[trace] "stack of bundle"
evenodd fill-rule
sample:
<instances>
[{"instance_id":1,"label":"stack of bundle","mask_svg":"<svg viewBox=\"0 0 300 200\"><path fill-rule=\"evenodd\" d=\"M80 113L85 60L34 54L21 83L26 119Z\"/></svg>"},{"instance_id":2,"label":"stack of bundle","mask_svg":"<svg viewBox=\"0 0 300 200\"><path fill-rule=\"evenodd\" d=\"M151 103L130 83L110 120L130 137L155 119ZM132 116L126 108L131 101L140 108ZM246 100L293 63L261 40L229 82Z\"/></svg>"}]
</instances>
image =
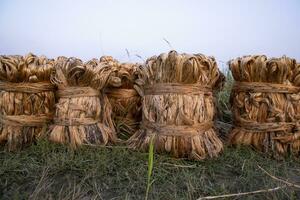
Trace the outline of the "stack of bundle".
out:
<instances>
[{"instance_id":1,"label":"stack of bundle","mask_svg":"<svg viewBox=\"0 0 300 200\"><path fill-rule=\"evenodd\" d=\"M178 54L174 50L166 54L162 54L157 57L153 57L147 60L145 66L139 71L139 78L136 82L139 87L137 87L139 93L143 93L142 106L143 117L140 130L135 133L128 141L130 147L143 150L147 150L150 142L153 139L154 146L157 152L167 152L176 157L185 157L198 160L210 157L215 157L222 151L223 145L221 141L217 136L213 128L213 120L215 112L213 97L213 91L222 85L223 79L215 61L214 57L207 57L201 54L196 54L192 55L186 54Z\"/></svg>"},{"instance_id":2,"label":"stack of bundle","mask_svg":"<svg viewBox=\"0 0 300 200\"><path fill-rule=\"evenodd\" d=\"M56 109L54 121L54 125L49 138L52 141L60 143L68 144L72 147L76 147L83 144L94 145L105 145L109 143L114 143L116 140L115 132L111 118L111 107L107 98L103 93L103 89L108 83L113 84L119 84L120 80L111 76L113 70L107 65L101 64L98 60L94 59L84 64L81 60L74 58L68 58L61 57L56 60L56 73L52 78L52 82L58 86L58 90L57 95L59 99L56 105Z\"/></svg>"},{"instance_id":3,"label":"stack of bundle","mask_svg":"<svg viewBox=\"0 0 300 200\"><path fill-rule=\"evenodd\" d=\"M125 140L129 138L137 130L139 122L141 121L141 98L134 88L134 83L136 76L137 66L136 64L124 63L121 64L117 62L111 62L110 64L115 70L115 76L121 78L121 86L119 87L110 86L106 89L106 93L112 106L113 110L113 118L118 135L118 137ZM100 60L104 61L103 56Z\"/></svg>"},{"instance_id":4,"label":"stack of bundle","mask_svg":"<svg viewBox=\"0 0 300 200\"><path fill-rule=\"evenodd\" d=\"M285 57L269 59L265 56L245 56L231 61L230 66L235 82L231 95L231 100L234 124L235 126L232 130L229 138L231 144L237 144L250 145L260 151L270 153L279 158L291 151L299 154L299 142L293 146L290 139L294 137L293 133L295 128L295 123L298 117L295 111L295 106L299 104L299 97L298 95L300 82L300 68L296 66L296 60ZM293 101L297 103L293 106Z\"/></svg>"},{"instance_id":5,"label":"stack of bundle","mask_svg":"<svg viewBox=\"0 0 300 200\"><path fill-rule=\"evenodd\" d=\"M24 57L20 56L0 56L0 124L0 143L5 145L9 151L20 149L29 144L35 141L44 134L47 128L47 124L51 121L55 103L54 87L50 82L50 74L54 71L53 60L50 60L45 57L38 57L32 54L29 54Z\"/></svg>"}]
</instances>

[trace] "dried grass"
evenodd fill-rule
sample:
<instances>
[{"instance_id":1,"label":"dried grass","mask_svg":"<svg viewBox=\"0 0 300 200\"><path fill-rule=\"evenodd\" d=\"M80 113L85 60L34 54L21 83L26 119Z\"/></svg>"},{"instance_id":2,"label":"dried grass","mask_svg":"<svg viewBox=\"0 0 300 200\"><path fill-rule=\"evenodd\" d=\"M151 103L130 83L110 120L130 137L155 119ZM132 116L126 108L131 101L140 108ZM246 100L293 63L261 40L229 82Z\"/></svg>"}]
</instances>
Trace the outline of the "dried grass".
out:
<instances>
[{"instance_id":1,"label":"dried grass","mask_svg":"<svg viewBox=\"0 0 300 200\"><path fill-rule=\"evenodd\" d=\"M217 67L216 60L212 57L208 57L201 54L179 54L175 51L172 51L167 54L162 54L158 57L154 56L147 60L144 66L139 69L139 78L136 82L136 90L143 96L142 103L143 117L141 127L128 141L129 147L136 149L147 150L152 136L154 136L154 145L156 152L161 153L166 152L171 154L176 157L184 157L199 160L209 157L215 157L222 151L223 145L212 126L215 113L213 94L212 90L216 89L222 85L224 77Z\"/></svg>"},{"instance_id":2,"label":"dried grass","mask_svg":"<svg viewBox=\"0 0 300 200\"><path fill-rule=\"evenodd\" d=\"M53 64L55 60L50 60L43 56L39 57L32 54L29 54L25 56L0 56L0 85L1 89L0 96L0 110L1 114L0 137L0 143L6 146L7 150L11 151L18 150L34 142L39 138L45 135L47 125L50 121L52 117L55 103L54 86L50 84L50 76L54 69Z\"/></svg>"},{"instance_id":3,"label":"dried grass","mask_svg":"<svg viewBox=\"0 0 300 200\"><path fill-rule=\"evenodd\" d=\"M136 78L136 74L138 65L129 63L120 63L110 57L102 57L100 60L109 64L113 68L115 72L115 76L121 78L121 86L116 87L114 86L109 86L105 91L113 109L112 116L117 132L118 137L123 140L127 140L131 136L137 131L139 123L141 120L141 98L134 88L134 82Z\"/></svg>"},{"instance_id":4,"label":"dried grass","mask_svg":"<svg viewBox=\"0 0 300 200\"><path fill-rule=\"evenodd\" d=\"M296 60L286 57L267 59L267 56L246 56L232 60L229 64L235 81L238 81L233 88L231 95L231 100L233 116L235 126L232 130L229 137L229 143L236 145L249 145L260 151L268 153L278 158L280 158L288 153L299 154L300 150L299 132L296 129L295 122L299 121L299 103L300 95L296 92L300 89L293 86L300 86L300 65L296 66ZM247 85L252 89L238 89L246 83L251 83ZM252 87L264 87L264 89L257 90Z\"/></svg>"},{"instance_id":5,"label":"dried grass","mask_svg":"<svg viewBox=\"0 0 300 200\"><path fill-rule=\"evenodd\" d=\"M99 60L94 59L88 62L84 63L80 60L75 58L71 58L59 57L56 61L56 73L52 78L52 82L58 86L58 95L59 99L56 105L55 119L54 120L55 124L50 134L49 139L52 141L69 145L74 148L84 144L91 145L107 145L116 141L116 137L111 116L111 107L107 98L103 93L103 88L109 84L116 85L120 84L120 80L116 77L112 77L113 70L107 65L101 64Z\"/></svg>"}]
</instances>

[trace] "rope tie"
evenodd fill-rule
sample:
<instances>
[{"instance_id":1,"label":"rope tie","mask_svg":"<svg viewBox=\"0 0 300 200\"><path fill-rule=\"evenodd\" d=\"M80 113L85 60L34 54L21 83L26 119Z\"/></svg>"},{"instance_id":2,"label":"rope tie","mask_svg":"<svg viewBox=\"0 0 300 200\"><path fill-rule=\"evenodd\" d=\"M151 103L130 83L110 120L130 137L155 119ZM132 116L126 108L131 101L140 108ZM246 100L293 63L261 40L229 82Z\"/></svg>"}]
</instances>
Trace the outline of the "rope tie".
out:
<instances>
[{"instance_id":1,"label":"rope tie","mask_svg":"<svg viewBox=\"0 0 300 200\"><path fill-rule=\"evenodd\" d=\"M108 95L107 96L114 98L128 98L137 97L139 96L136 90L134 89L115 88L111 88L107 90L104 92Z\"/></svg>"},{"instance_id":2,"label":"rope tie","mask_svg":"<svg viewBox=\"0 0 300 200\"><path fill-rule=\"evenodd\" d=\"M151 129L163 136L173 136L192 137L198 135L205 132L213 127L213 122L211 121L206 121L201 123L197 123L192 125L168 125L158 124L154 122L144 121L143 123L142 121L141 127L147 129Z\"/></svg>"},{"instance_id":3,"label":"rope tie","mask_svg":"<svg viewBox=\"0 0 300 200\"><path fill-rule=\"evenodd\" d=\"M246 120L239 118L241 119L235 119L234 122L235 126L248 131L253 132L268 132L281 131L285 131L289 132L293 130L295 126L295 123L291 122L258 122Z\"/></svg>"},{"instance_id":4,"label":"rope tie","mask_svg":"<svg viewBox=\"0 0 300 200\"><path fill-rule=\"evenodd\" d=\"M50 123L52 119L52 117L48 115L0 115L0 123L5 125L14 126L19 126L38 127L42 127L46 124Z\"/></svg>"},{"instance_id":5,"label":"rope tie","mask_svg":"<svg viewBox=\"0 0 300 200\"><path fill-rule=\"evenodd\" d=\"M64 126L73 126L90 125L95 124L100 122L100 119L88 118L54 118L54 123L55 125Z\"/></svg>"},{"instance_id":6,"label":"rope tie","mask_svg":"<svg viewBox=\"0 0 300 200\"><path fill-rule=\"evenodd\" d=\"M212 94L212 89L210 86L195 84L190 84L170 83L158 83L153 85L147 86L144 89L144 95L162 95L167 93L174 94L191 95L208 94Z\"/></svg>"},{"instance_id":7,"label":"rope tie","mask_svg":"<svg viewBox=\"0 0 300 200\"><path fill-rule=\"evenodd\" d=\"M55 87L53 84L46 82L28 83L18 83L4 82L0 82L0 90L3 90L9 92L13 92L32 93L37 93L50 91L54 91Z\"/></svg>"},{"instance_id":8,"label":"rope tie","mask_svg":"<svg viewBox=\"0 0 300 200\"><path fill-rule=\"evenodd\" d=\"M95 89L91 87L58 87L57 96L60 98L68 98L85 97L98 97L100 95L100 91Z\"/></svg>"},{"instance_id":9,"label":"rope tie","mask_svg":"<svg viewBox=\"0 0 300 200\"><path fill-rule=\"evenodd\" d=\"M237 92L246 92L244 91L251 92L255 92L260 93L258 92L271 93L287 93L291 94L292 93L296 93L300 92L300 87L292 86L293 85L279 84L263 82L241 82L235 81L235 82L232 89Z\"/></svg>"}]
</instances>

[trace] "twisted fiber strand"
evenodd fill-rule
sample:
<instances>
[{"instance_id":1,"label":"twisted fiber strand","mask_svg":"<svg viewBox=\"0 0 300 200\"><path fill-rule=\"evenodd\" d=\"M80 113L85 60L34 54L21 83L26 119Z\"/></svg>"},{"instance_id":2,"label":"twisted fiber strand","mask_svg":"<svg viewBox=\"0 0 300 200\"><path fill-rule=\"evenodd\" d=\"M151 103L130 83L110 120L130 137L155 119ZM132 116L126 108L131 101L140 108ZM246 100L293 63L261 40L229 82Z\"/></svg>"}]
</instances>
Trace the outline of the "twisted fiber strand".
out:
<instances>
[{"instance_id":1,"label":"twisted fiber strand","mask_svg":"<svg viewBox=\"0 0 300 200\"><path fill-rule=\"evenodd\" d=\"M291 94L300 92L300 87L295 86L291 85L283 84L270 83L264 82L243 82L235 81L232 90L235 90L237 92L253 92L260 93L258 92L271 93L282 93Z\"/></svg>"},{"instance_id":2,"label":"twisted fiber strand","mask_svg":"<svg viewBox=\"0 0 300 200\"><path fill-rule=\"evenodd\" d=\"M139 95L136 91L135 89L116 88L112 88L114 89L109 89L105 90L105 92L109 98L115 98L120 99L124 98L139 97Z\"/></svg>"},{"instance_id":3,"label":"twisted fiber strand","mask_svg":"<svg viewBox=\"0 0 300 200\"><path fill-rule=\"evenodd\" d=\"M293 122L260 122L244 120L240 118L241 119L235 119L234 121L234 125L239 128L244 129L251 132L265 132L282 131L286 131L291 132L295 127L295 123Z\"/></svg>"},{"instance_id":4,"label":"twisted fiber strand","mask_svg":"<svg viewBox=\"0 0 300 200\"><path fill-rule=\"evenodd\" d=\"M58 87L57 96L60 98L69 98L86 97L96 97L100 95L100 91L98 90L96 90L90 87Z\"/></svg>"},{"instance_id":5,"label":"twisted fiber strand","mask_svg":"<svg viewBox=\"0 0 300 200\"><path fill-rule=\"evenodd\" d=\"M158 134L162 136L169 136L188 137L192 137L197 135L202 134L207 131L213 127L213 122L211 121L206 121L204 122L191 125L168 125L158 124L154 122L144 121L143 121L141 125L141 127L147 129L151 129L155 131Z\"/></svg>"},{"instance_id":6,"label":"twisted fiber strand","mask_svg":"<svg viewBox=\"0 0 300 200\"><path fill-rule=\"evenodd\" d=\"M3 90L8 92L12 92L31 93L37 93L49 91L54 91L55 87L54 85L48 82L27 83L18 83L4 82L0 82L0 90Z\"/></svg>"},{"instance_id":7,"label":"twisted fiber strand","mask_svg":"<svg viewBox=\"0 0 300 200\"><path fill-rule=\"evenodd\" d=\"M90 125L95 124L101 122L101 120L100 119L88 118L54 118L54 123L55 125L66 126L75 126L86 125Z\"/></svg>"},{"instance_id":8,"label":"twisted fiber strand","mask_svg":"<svg viewBox=\"0 0 300 200\"><path fill-rule=\"evenodd\" d=\"M5 125L8 126L21 126L36 127L40 127L45 125L51 122L52 120L52 116L46 115L0 115L0 123Z\"/></svg>"},{"instance_id":9,"label":"twisted fiber strand","mask_svg":"<svg viewBox=\"0 0 300 200\"><path fill-rule=\"evenodd\" d=\"M144 90L144 94L147 95L158 95L169 94L174 93L172 94L191 95L208 94L212 94L212 88L208 86L197 84L189 84L171 83L155 83L157 84L146 86L145 86Z\"/></svg>"}]
</instances>

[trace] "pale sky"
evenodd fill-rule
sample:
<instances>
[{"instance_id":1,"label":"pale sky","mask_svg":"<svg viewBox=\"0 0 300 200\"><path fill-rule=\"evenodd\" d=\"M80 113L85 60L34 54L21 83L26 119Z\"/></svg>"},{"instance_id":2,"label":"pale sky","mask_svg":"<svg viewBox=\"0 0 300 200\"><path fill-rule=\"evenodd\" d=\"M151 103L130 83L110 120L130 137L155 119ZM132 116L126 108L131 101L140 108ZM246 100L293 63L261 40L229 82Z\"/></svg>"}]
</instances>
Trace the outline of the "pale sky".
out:
<instances>
[{"instance_id":1,"label":"pale sky","mask_svg":"<svg viewBox=\"0 0 300 200\"><path fill-rule=\"evenodd\" d=\"M217 60L225 62L232 58L249 54L264 54L274 57L285 55L295 58L300 62L300 0L294 0L205 0L126 0L84 0L80 1L72 0L0 0L0 54L24 54L32 52L38 55L45 55L52 58L60 55L77 57L87 60L93 58L98 58L103 55L110 55L121 61L143 61L135 55L139 55L144 59L174 49L179 52L194 53L201 53L214 56ZM126 49L130 52L130 57L126 54ZM170 42L171 48L165 40Z\"/></svg>"}]
</instances>

